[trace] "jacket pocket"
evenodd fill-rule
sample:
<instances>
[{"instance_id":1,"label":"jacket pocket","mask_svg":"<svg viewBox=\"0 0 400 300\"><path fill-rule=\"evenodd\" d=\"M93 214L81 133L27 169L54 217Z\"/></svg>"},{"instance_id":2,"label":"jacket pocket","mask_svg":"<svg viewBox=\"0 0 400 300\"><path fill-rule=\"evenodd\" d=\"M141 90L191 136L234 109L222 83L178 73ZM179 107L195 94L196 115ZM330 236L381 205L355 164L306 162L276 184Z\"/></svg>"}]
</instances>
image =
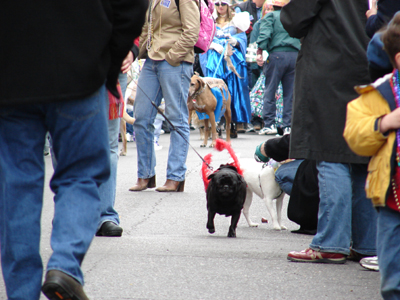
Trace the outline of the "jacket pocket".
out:
<instances>
[{"instance_id":1,"label":"jacket pocket","mask_svg":"<svg viewBox=\"0 0 400 300\"><path fill-rule=\"evenodd\" d=\"M375 156L373 157L372 157L369 164L368 165L368 174L367 176L365 189L366 191L366 197L372 199L374 203L375 202L380 198L382 186L381 185L380 175L379 168L381 161L381 157Z\"/></svg>"}]
</instances>

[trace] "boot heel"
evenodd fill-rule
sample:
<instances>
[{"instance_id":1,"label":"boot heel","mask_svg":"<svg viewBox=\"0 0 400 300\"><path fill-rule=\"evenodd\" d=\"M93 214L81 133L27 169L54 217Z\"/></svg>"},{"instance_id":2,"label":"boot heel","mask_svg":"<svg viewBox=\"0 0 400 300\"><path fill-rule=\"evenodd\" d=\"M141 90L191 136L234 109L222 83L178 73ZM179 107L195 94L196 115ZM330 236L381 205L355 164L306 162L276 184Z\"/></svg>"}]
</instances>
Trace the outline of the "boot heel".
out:
<instances>
[{"instance_id":1,"label":"boot heel","mask_svg":"<svg viewBox=\"0 0 400 300\"><path fill-rule=\"evenodd\" d=\"M176 191L179 192L183 192L184 190L185 180L184 180L179 183Z\"/></svg>"},{"instance_id":2,"label":"boot heel","mask_svg":"<svg viewBox=\"0 0 400 300\"><path fill-rule=\"evenodd\" d=\"M156 185L156 175L154 175L154 176L150 178L147 186L149 188L154 188Z\"/></svg>"}]
</instances>

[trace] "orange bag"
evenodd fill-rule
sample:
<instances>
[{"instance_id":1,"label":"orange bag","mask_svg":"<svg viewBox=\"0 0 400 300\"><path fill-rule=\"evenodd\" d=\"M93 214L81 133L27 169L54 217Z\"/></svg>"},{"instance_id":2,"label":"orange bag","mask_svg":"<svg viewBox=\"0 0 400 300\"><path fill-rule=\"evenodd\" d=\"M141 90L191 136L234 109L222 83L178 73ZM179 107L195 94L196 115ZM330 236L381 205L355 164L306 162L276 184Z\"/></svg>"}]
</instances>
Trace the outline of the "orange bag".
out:
<instances>
[{"instance_id":1,"label":"orange bag","mask_svg":"<svg viewBox=\"0 0 400 300\"><path fill-rule=\"evenodd\" d=\"M119 99L113 95L108 91L109 107L109 120L112 120L123 117L124 104L124 100L122 94L121 86L120 85L118 81L117 85L117 89L120 97Z\"/></svg>"}]
</instances>

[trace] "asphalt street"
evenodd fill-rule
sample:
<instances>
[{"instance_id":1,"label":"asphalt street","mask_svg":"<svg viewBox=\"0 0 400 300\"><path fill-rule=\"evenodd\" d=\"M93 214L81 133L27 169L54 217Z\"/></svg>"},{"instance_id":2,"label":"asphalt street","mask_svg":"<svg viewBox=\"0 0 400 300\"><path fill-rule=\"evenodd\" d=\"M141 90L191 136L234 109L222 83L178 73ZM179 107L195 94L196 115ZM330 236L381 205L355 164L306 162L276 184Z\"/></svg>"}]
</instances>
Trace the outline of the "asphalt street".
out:
<instances>
[{"instance_id":1,"label":"asphalt street","mask_svg":"<svg viewBox=\"0 0 400 300\"><path fill-rule=\"evenodd\" d=\"M205 191L200 172L202 162L193 149L189 149L185 189L184 193L159 193L152 189L140 192L127 191L137 180L137 158L135 141L128 144L128 156L120 157L118 167L116 209L119 213L124 232L121 238L95 237L82 266L85 277L85 290L90 299L99 300L170 300L237 300L270 299L278 300L327 299L380 299L379 286L379 273L363 269L358 263L349 261L342 265L295 263L287 261L287 254L294 250L302 250L308 247L313 236L290 233L300 227L286 218L288 196L284 196L283 223L289 230L275 231L270 223L261 223L262 216L269 220L270 216L263 201L258 196L254 196L250 214L253 221L260 223L259 227L249 228L243 215L239 221L236 238L226 238L231 218L217 215L215 219L216 232L211 236L206 229L207 212ZM51 157L46 155L46 182L42 224L41 253L45 265L51 253L49 241L54 207L53 196L48 184L52 174ZM269 137L247 132L232 140L232 146L239 158L253 158L255 147ZM157 151L157 186L163 185L166 178L166 166L169 143L169 133L159 137L163 149ZM213 166L228 162L230 156L225 152L219 152L211 148L200 148L199 131L191 131L191 144L202 156L213 152ZM4 283L0 274L0 299L6 299Z\"/></svg>"}]
</instances>

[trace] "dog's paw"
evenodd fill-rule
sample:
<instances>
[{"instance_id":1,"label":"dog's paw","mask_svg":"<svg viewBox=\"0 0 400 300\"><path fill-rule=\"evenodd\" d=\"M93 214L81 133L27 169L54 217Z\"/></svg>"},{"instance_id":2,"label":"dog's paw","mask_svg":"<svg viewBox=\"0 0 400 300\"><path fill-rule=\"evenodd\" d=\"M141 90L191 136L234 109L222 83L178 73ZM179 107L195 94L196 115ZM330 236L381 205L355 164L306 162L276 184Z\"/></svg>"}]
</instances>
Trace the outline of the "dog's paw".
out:
<instances>
[{"instance_id":1,"label":"dog's paw","mask_svg":"<svg viewBox=\"0 0 400 300\"><path fill-rule=\"evenodd\" d=\"M209 144L211 145L208 147L213 148L215 147L215 144Z\"/></svg>"},{"instance_id":2,"label":"dog's paw","mask_svg":"<svg viewBox=\"0 0 400 300\"><path fill-rule=\"evenodd\" d=\"M212 229L208 229L208 231L210 234L214 234L215 233L215 229L214 228Z\"/></svg>"},{"instance_id":3,"label":"dog's paw","mask_svg":"<svg viewBox=\"0 0 400 300\"><path fill-rule=\"evenodd\" d=\"M236 233L234 232L229 232L227 236L228 237L232 238L236 238Z\"/></svg>"},{"instance_id":4,"label":"dog's paw","mask_svg":"<svg viewBox=\"0 0 400 300\"><path fill-rule=\"evenodd\" d=\"M126 156L126 152L122 151L120 152L120 156Z\"/></svg>"},{"instance_id":5,"label":"dog's paw","mask_svg":"<svg viewBox=\"0 0 400 300\"><path fill-rule=\"evenodd\" d=\"M201 144L200 147L206 147L206 145L205 144Z\"/></svg>"},{"instance_id":6,"label":"dog's paw","mask_svg":"<svg viewBox=\"0 0 400 300\"><path fill-rule=\"evenodd\" d=\"M280 226L281 230L287 230L287 227L283 225Z\"/></svg>"}]
</instances>

